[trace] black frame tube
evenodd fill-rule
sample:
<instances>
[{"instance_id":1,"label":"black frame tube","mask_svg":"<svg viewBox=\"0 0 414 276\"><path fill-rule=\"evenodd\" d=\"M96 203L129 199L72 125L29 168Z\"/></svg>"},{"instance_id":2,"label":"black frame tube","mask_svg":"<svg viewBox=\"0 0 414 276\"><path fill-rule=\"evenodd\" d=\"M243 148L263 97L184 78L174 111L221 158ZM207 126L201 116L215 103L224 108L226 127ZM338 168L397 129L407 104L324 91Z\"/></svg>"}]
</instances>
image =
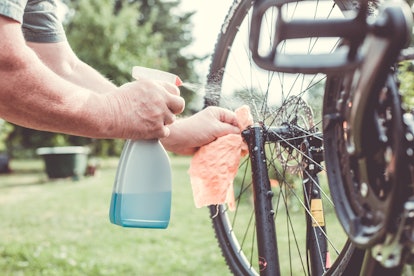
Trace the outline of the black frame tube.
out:
<instances>
[{"instance_id":1,"label":"black frame tube","mask_svg":"<svg viewBox=\"0 0 414 276\"><path fill-rule=\"evenodd\" d=\"M280 270L277 245L276 236L276 230L274 220L274 212L272 202L273 193L271 187L268 175L266 156L264 147L265 143L265 129L259 124L255 124L254 126L244 131L243 136L247 143L249 148L253 181L253 189L256 223L258 249L260 273L261 276L280 275Z\"/></svg>"}]
</instances>

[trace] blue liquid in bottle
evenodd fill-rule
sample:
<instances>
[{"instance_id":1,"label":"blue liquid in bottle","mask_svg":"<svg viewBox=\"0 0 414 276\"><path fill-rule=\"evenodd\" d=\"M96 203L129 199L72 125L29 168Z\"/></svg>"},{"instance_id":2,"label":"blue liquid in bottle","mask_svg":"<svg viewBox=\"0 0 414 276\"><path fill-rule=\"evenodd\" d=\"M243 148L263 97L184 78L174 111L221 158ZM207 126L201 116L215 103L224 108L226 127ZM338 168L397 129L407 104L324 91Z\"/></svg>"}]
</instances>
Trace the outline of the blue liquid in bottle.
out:
<instances>
[{"instance_id":1,"label":"blue liquid in bottle","mask_svg":"<svg viewBox=\"0 0 414 276\"><path fill-rule=\"evenodd\" d=\"M128 140L125 145L122 153L116 177L113 194L111 200L109 215L111 223L125 227L144 228L167 228L170 219L171 199L171 170L168 156L164 149L158 140L132 141Z\"/></svg>"},{"instance_id":2,"label":"blue liquid in bottle","mask_svg":"<svg viewBox=\"0 0 414 276\"><path fill-rule=\"evenodd\" d=\"M115 214L119 214L119 218L115 217L115 223L124 227L155 228L167 228L170 218L171 192L157 192L159 193L147 194L149 193L141 194L122 194L112 193L112 199L114 206ZM145 210L142 206L146 206Z\"/></svg>"}]
</instances>

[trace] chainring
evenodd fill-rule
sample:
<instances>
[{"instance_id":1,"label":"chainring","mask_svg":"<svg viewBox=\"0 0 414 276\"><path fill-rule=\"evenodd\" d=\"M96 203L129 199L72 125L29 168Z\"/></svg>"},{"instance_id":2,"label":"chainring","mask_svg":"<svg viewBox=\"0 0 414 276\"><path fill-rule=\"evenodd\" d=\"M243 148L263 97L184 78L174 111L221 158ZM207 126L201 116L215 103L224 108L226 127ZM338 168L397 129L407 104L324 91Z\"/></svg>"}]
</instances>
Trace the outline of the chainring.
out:
<instances>
[{"instance_id":1,"label":"chainring","mask_svg":"<svg viewBox=\"0 0 414 276\"><path fill-rule=\"evenodd\" d=\"M393 220L397 218L393 214L399 214L402 208L400 200L401 194L399 181L404 181L406 165L404 163L404 128L403 124L401 102L398 89L391 73L384 87L378 93L373 93L364 114L361 130L362 151L356 155L349 150L353 133L352 128L349 124L349 115L353 105L352 100L351 78L343 77L338 77L337 80L328 79L331 90L336 92L326 96L324 104L324 142L325 158L331 192L335 204L338 217L346 232L352 241L359 246L365 248L381 242L384 238L386 233L392 232Z\"/></svg>"}]
</instances>

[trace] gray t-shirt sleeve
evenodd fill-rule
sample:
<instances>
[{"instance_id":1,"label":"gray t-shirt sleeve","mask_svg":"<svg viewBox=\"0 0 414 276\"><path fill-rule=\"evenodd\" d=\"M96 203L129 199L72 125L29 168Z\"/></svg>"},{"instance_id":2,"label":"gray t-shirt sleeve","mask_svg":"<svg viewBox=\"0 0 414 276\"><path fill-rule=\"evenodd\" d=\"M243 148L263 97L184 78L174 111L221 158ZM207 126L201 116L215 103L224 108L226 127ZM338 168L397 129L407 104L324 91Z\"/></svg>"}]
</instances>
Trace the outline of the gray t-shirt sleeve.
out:
<instances>
[{"instance_id":1,"label":"gray t-shirt sleeve","mask_svg":"<svg viewBox=\"0 0 414 276\"><path fill-rule=\"evenodd\" d=\"M0 0L0 14L13 19L21 23L23 20L23 15L27 0Z\"/></svg>"},{"instance_id":2,"label":"gray t-shirt sleeve","mask_svg":"<svg viewBox=\"0 0 414 276\"><path fill-rule=\"evenodd\" d=\"M57 15L57 5L55 0L0 0L0 14L4 15L22 23L22 30L26 41L44 43L48 43L65 41L66 39L65 33L62 25Z\"/></svg>"},{"instance_id":3,"label":"gray t-shirt sleeve","mask_svg":"<svg viewBox=\"0 0 414 276\"><path fill-rule=\"evenodd\" d=\"M58 42L66 40L65 33L62 24L57 15L57 6L56 1L52 0L28 0L24 13L23 20L22 30L26 40L33 42L44 42L48 43L53 42Z\"/></svg>"}]
</instances>

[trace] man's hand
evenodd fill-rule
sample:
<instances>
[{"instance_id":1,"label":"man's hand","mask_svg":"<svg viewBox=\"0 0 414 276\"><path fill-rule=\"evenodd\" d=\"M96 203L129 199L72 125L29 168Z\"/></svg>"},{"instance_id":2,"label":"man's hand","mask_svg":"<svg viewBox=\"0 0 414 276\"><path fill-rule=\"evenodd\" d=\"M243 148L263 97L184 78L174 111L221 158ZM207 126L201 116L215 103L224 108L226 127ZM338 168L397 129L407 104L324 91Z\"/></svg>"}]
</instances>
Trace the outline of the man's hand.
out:
<instances>
[{"instance_id":1,"label":"man's hand","mask_svg":"<svg viewBox=\"0 0 414 276\"><path fill-rule=\"evenodd\" d=\"M202 146L210 143L220 137L229 134L238 134L241 132L238 126L237 120L234 112L218 107L209 107L190 117L184 119L178 120L170 126L171 134L166 138L162 140L164 147L168 150L178 154L189 155L194 154L197 149Z\"/></svg>"},{"instance_id":2,"label":"man's hand","mask_svg":"<svg viewBox=\"0 0 414 276\"><path fill-rule=\"evenodd\" d=\"M115 129L120 129L121 137L136 140L143 139L166 138L170 133L168 126L175 121L175 115L180 113L184 110L185 104L184 99L179 96L180 92L176 86L166 82L141 79L141 80L128 83L120 87L117 92L113 93L107 94L108 102L112 108L113 112L112 116L116 119Z\"/></svg>"}]
</instances>

